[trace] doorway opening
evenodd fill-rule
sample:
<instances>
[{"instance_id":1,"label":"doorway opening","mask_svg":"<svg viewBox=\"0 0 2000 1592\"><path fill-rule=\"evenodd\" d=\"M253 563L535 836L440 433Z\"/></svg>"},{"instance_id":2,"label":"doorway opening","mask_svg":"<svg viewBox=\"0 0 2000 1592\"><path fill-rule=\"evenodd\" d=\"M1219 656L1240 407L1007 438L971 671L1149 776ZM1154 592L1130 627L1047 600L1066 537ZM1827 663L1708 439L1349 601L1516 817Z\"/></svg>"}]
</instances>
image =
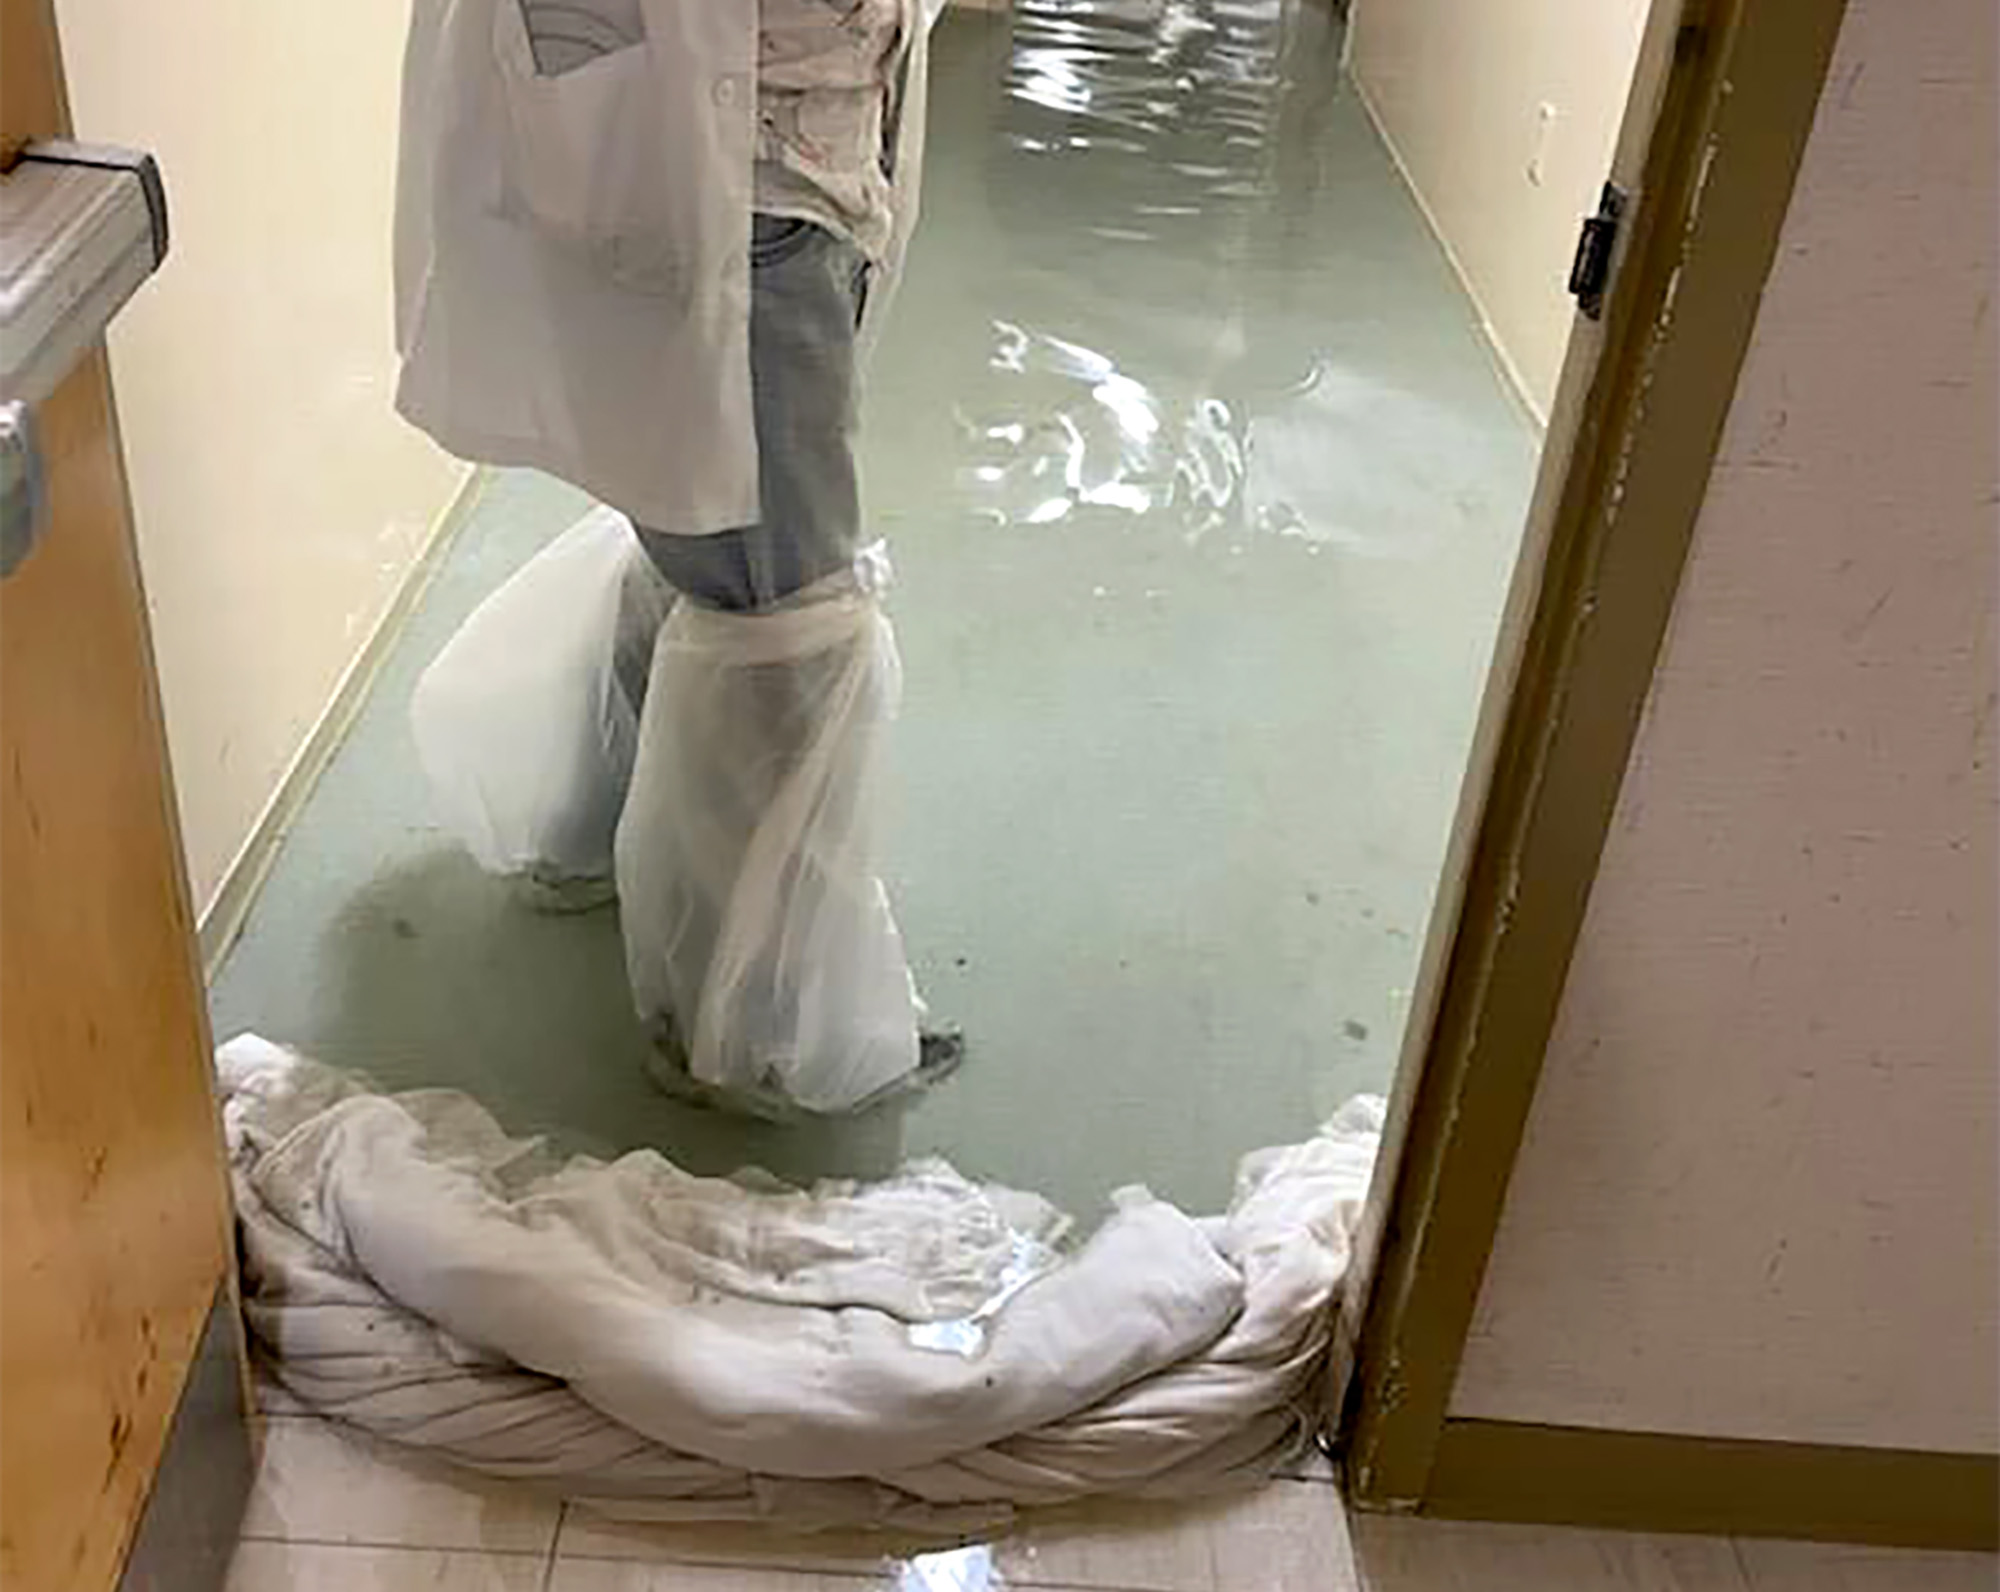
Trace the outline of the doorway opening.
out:
<instances>
[{"instance_id":1,"label":"doorway opening","mask_svg":"<svg viewBox=\"0 0 2000 1592\"><path fill-rule=\"evenodd\" d=\"M1640 4L1565 61L1531 45L1532 7L1496 3L1489 26L1513 41L1519 80L1457 107L1448 7L1428 33L1408 6L1340 13L1313 0L1153 5L1024 0L1008 9L949 9L934 34L923 220L867 388L861 434L865 505L891 548L907 696L896 738L890 880L925 999L969 1035L971 1058L958 1076L899 1111L782 1130L685 1110L650 1087L624 981L615 914L548 917L527 910L439 830L406 724L415 679L475 605L590 505L547 477L504 472L484 484L213 981L217 1033L255 1029L394 1086L461 1086L509 1122L600 1155L648 1145L702 1172L759 1164L790 1180L885 1174L910 1155L933 1154L1090 1214L1113 1187L1140 1181L1194 1209L1221 1208L1241 1152L1301 1137L1350 1095L1388 1090L1529 500L1570 309L1563 283L1575 224L1605 173L1645 19ZM1460 169L1506 130L1519 194L1468 202ZM1560 87L1588 81L1597 105L1557 104Z\"/></svg>"},{"instance_id":2,"label":"doorway opening","mask_svg":"<svg viewBox=\"0 0 2000 1592\"><path fill-rule=\"evenodd\" d=\"M400 617L356 672L355 713L208 890L216 1030L265 1034L394 1089L452 1087L482 1100L508 1129L601 1157L646 1148L700 1174L761 1168L791 1183L884 1176L925 1154L1091 1218L1116 1188L1140 1182L1192 1212L1222 1209L1240 1156L1307 1138L1351 1096L1387 1094L1412 1019L1432 914L1455 897L1447 860L1510 597L1522 591L1521 545L1549 415L1588 373L1565 284L1575 229L1610 169L1642 47L1664 24L1638 3L1586 48L1553 22L1570 54L1557 59L1526 0L1493 9L1521 70L1501 95L1491 53L1465 65L1459 9L1361 4L1350 14L1307 0L1026 0L1006 10L952 9L933 39L926 217L869 378L861 435L867 509L899 569L892 603L907 668L888 877L930 1008L969 1037L968 1062L944 1084L865 1115L776 1125L697 1111L653 1088L613 913L539 914L445 832L411 740L408 705L419 678L472 612L593 505L569 486L528 472L494 472L399 575ZM200 636L167 637L168 700Z\"/></svg>"}]
</instances>

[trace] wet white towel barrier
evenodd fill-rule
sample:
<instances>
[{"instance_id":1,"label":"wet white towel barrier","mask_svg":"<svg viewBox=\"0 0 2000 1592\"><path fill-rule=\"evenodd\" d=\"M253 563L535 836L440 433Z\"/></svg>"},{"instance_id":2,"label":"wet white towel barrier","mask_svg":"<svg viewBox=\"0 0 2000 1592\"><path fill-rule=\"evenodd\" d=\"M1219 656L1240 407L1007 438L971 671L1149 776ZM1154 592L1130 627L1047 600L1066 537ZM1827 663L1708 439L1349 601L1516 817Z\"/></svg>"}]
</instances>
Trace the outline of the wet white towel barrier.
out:
<instances>
[{"instance_id":1,"label":"wet white towel barrier","mask_svg":"<svg viewBox=\"0 0 2000 1592\"><path fill-rule=\"evenodd\" d=\"M1379 1139L1382 1102L1357 1097L1309 1141L1246 1156L1228 1213L1198 1220L1135 1190L1080 1247L1059 1249L1066 1220L1033 1195L968 1182L941 1162L918 1163L887 1182L796 1191L688 1175L651 1152L556 1166L464 1096L437 1090L392 1097L253 1037L226 1044L217 1060L244 1244L244 1301L252 1332L282 1384L318 1411L488 1473L536 1481L603 1512L646 1519L769 1519L800 1529L864 1523L953 1532L1000 1522L1014 1507L1098 1494L1177 1495L1251 1484L1297 1453L1314 1418L1309 1402Z\"/></svg>"}]
</instances>

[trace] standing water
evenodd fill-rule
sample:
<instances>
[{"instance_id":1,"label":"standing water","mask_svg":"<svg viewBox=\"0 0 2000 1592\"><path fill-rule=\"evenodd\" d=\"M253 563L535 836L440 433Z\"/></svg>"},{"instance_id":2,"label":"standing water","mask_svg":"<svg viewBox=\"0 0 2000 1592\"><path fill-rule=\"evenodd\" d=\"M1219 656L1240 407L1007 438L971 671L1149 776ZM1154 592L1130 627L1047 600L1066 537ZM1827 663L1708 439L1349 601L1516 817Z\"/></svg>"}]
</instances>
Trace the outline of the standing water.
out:
<instances>
[{"instance_id":1,"label":"standing water","mask_svg":"<svg viewBox=\"0 0 2000 1592\"><path fill-rule=\"evenodd\" d=\"M1220 1209L1239 1154L1304 1137L1341 1099L1388 1085L1533 471L1536 439L1493 368L1469 306L1339 69L1339 29L1323 5L1264 0L1019 0L1010 13L951 12L934 37L924 219L869 382L862 425L866 507L893 549L907 686L888 859L902 924L934 1014L967 1030L971 1056L959 1074L896 1111L783 1129L688 1110L647 1082L613 913L542 917L476 867L439 827L409 740L413 681L477 604L588 506L572 491L525 473L500 476L455 544L347 743L317 788L213 993L219 1034L253 1028L394 1086L468 1089L512 1127L603 1155L649 1145L696 1172L759 1164L789 1178L878 1174L928 1152L1091 1216L1113 1186L1141 1180L1193 1210Z\"/></svg>"}]
</instances>

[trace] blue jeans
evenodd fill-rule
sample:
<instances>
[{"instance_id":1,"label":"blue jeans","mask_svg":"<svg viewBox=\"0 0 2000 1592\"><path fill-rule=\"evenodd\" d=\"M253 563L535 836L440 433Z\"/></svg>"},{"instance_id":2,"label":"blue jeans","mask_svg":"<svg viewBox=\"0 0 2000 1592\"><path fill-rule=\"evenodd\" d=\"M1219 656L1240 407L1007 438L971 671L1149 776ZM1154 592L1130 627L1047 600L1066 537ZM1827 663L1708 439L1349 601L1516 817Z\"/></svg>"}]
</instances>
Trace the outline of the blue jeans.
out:
<instances>
[{"instance_id":1,"label":"blue jeans","mask_svg":"<svg viewBox=\"0 0 2000 1592\"><path fill-rule=\"evenodd\" d=\"M753 220L750 344L753 408L759 454L761 513L759 523L706 536L680 536L634 527L655 567L678 592L699 604L732 612L753 613L781 605L800 590L852 566L861 545L861 519L853 445L857 416L856 335L866 292L866 259L855 245L810 221L759 214Z\"/></svg>"}]
</instances>

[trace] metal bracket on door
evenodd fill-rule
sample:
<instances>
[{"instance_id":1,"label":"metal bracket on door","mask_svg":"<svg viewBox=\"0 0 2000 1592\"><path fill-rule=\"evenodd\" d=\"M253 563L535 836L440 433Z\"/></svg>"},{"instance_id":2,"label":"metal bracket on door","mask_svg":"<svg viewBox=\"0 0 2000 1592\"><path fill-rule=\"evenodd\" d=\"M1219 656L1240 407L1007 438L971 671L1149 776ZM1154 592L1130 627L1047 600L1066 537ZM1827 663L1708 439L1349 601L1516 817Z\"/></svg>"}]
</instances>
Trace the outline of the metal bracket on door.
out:
<instances>
[{"instance_id":1,"label":"metal bracket on door","mask_svg":"<svg viewBox=\"0 0 2000 1592\"><path fill-rule=\"evenodd\" d=\"M1602 318L1619 236L1630 196L1609 181L1603 186L1598 211L1583 221L1568 281L1568 290L1577 300L1581 313L1593 321Z\"/></svg>"},{"instance_id":2,"label":"metal bracket on door","mask_svg":"<svg viewBox=\"0 0 2000 1592\"><path fill-rule=\"evenodd\" d=\"M157 166L150 154L53 140L27 146L0 180L0 577L13 573L41 536L45 508L35 445L34 407L52 394L87 351L97 344L115 315L165 258L168 243L166 198Z\"/></svg>"}]
</instances>

